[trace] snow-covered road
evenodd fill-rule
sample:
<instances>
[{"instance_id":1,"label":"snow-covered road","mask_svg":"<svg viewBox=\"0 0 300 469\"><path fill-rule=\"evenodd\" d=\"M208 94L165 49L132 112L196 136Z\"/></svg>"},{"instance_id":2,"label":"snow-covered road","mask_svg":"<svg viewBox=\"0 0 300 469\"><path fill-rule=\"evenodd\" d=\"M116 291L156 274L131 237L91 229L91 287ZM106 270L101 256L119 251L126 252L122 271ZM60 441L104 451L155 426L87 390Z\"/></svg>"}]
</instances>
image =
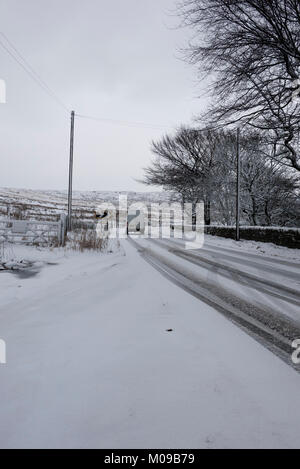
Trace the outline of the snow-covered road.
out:
<instances>
[{"instance_id":1,"label":"snow-covered road","mask_svg":"<svg viewBox=\"0 0 300 469\"><path fill-rule=\"evenodd\" d=\"M128 241L124 241L121 251L108 255L55 252L51 253L28 252L29 257L38 256L41 270L27 278L0 272L0 337L7 343L7 365L0 365L0 447L135 448L176 448L299 447L300 421L300 375L243 331L212 308L170 282L148 264ZM181 262L189 262L170 253L164 247L154 246L169 256L173 256ZM201 268L190 263L191 268Z\"/></svg>"},{"instance_id":2,"label":"snow-covered road","mask_svg":"<svg viewBox=\"0 0 300 469\"><path fill-rule=\"evenodd\" d=\"M219 247L208 236L202 249L186 250L183 241L178 239L141 239L136 237L129 240L149 263L170 280L209 305L246 330L254 337L291 365L291 345L294 339L300 337L300 274L299 253L295 250L281 249L279 258L256 254L246 241L244 252L240 248L240 242L235 249L226 247L226 240L222 238L223 246ZM271 250L271 254L277 256L276 251L272 245L265 245L265 249ZM294 260L285 260L284 254L294 255Z\"/></svg>"}]
</instances>

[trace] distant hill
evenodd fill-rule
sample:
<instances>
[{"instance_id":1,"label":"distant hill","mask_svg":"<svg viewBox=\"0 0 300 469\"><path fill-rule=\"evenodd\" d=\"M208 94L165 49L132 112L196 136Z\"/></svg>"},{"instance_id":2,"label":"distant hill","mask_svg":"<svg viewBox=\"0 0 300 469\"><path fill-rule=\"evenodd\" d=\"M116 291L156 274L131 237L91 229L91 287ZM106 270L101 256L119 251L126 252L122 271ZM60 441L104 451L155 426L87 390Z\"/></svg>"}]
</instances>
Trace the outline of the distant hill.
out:
<instances>
[{"instance_id":1,"label":"distant hill","mask_svg":"<svg viewBox=\"0 0 300 469\"><path fill-rule=\"evenodd\" d=\"M10 216L14 218L25 219L37 219L50 220L57 219L61 213L66 213L67 209L67 191L47 190L37 190L6 188L0 188L0 216ZM120 195L127 195L129 203L138 202L142 202L146 204L168 202L173 193L165 192L161 192L103 191L73 191L73 207L75 217L82 218L90 218L96 208L100 203L107 202L113 203L117 206Z\"/></svg>"}]
</instances>

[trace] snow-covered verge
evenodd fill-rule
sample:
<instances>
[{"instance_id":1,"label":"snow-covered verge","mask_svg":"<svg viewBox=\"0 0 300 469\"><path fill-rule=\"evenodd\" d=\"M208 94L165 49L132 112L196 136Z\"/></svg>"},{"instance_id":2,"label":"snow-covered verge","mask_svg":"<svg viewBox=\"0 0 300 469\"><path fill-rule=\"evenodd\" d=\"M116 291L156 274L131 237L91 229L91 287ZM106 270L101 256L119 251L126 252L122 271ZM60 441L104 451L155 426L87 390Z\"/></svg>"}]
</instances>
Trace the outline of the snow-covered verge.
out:
<instances>
[{"instance_id":1,"label":"snow-covered verge","mask_svg":"<svg viewBox=\"0 0 300 469\"><path fill-rule=\"evenodd\" d=\"M50 252L29 249L26 257L48 263L36 275L24 278L8 273L0 273L0 336L7 343L7 365L0 365L0 447L92 448L178 448L299 447L300 417L300 375L212 309L170 283L141 259L135 249L125 241L120 251L110 254L66 252L60 249Z\"/></svg>"},{"instance_id":2,"label":"snow-covered verge","mask_svg":"<svg viewBox=\"0 0 300 469\"><path fill-rule=\"evenodd\" d=\"M58 248L54 247L37 246L4 242L0 242L0 272L7 271L28 277L36 274L45 266L57 265L58 262L74 257L75 251L85 253L90 251L90 255L97 254L111 254L120 251L120 242L116 239L98 239L94 236L92 237L82 235L81 231L78 233L72 232L72 236L68 240L65 247Z\"/></svg>"},{"instance_id":3,"label":"snow-covered verge","mask_svg":"<svg viewBox=\"0 0 300 469\"><path fill-rule=\"evenodd\" d=\"M265 256L276 257L283 260L287 259L295 261L300 263L300 249L293 249L282 246L279 246L272 243L259 242L255 241L245 240L236 241L231 239L205 234L204 238L205 240L205 246L211 245L212 246L216 246L224 248L229 248L241 252L247 252L259 255Z\"/></svg>"},{"instance_id":4,"label":"snow-covered verge","mask_svg":"<svg viewBox=\"0 0 300 469\"><path fill-rule=\"evenodd\" d=\"M287 227L276 227L254 226L240 226L240 235L241 239L251 240L259 242L265 242L274 243L274 244L291 248L300 248L300 228L294 227L289 228ZM205 233L216 236L221 236L227 238L235 239L236 235L236 231L235 227L229 226L217 226L212 225L204 227Z\"/></svg>"}]
</instances>

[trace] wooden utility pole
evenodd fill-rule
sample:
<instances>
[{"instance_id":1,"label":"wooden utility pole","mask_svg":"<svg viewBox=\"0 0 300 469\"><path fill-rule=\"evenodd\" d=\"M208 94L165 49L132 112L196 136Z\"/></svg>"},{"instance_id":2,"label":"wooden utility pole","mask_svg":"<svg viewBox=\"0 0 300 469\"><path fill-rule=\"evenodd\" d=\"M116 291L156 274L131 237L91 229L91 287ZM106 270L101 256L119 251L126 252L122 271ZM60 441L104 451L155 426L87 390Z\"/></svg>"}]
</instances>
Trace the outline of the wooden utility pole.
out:
<instances>
[{"instance_id":1,"label":"wooden utility pole","mask_svg":"<svg viewBox=\"0 0 300 469\"><path fill-rule=\"evenodd\" d=\"M73 110L71 113L71 121L70 142L70 148L69 169L69 177L68 198L68 214L67 227L69 231L72 229L72 198L73 176L73 161L74 139L74 123L75 113Z\"/></svg>"},{"instance_id":2,"label":"wooden utility pole","mask_svg":"<svg viewBox=\"0 0 300 469\"><path fill-rule=\"evenodd\" d=\"M241 170L240 165L240 130L238 127L237 132L237 165L236 192L236 241L240 241L240 174Z\"/></svg>"}]
</instances>

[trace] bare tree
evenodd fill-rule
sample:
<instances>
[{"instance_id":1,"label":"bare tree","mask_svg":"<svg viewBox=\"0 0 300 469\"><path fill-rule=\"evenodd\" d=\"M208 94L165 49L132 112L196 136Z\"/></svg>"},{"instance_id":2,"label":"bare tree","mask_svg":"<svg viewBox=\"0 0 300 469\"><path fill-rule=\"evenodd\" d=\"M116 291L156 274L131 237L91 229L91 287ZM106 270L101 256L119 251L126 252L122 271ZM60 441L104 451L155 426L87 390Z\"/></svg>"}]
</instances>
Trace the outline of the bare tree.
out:
<instances>
[{"instance_id":1,"label":"bare tree","mask_svg":"<svg viewBox=\"0 0 300 469\"><path fill-rule=\"evenodd\" d=\"M152 143L152 150L155 156L151 165L145 169L145 176L143 182L149 185L156 185L180 195L182 202L196 203L200 201L204 202L205 225L209 225L212 221L219 224L231 225L235 217L236 175L236 135L229 131L215 131L204 129L196 129L182 128L174 135L167 135L159 141ZM268 156L272 151L259 132L251 131L242 133L240 141L241 157L241 185L242 193L241 206L244 223L252 225L284 225L292 226L299 223L300 215L297 200L299 189L299 174L284 168Z\"/></svg>"},{"instance_id":2,"label":"bare tree","mask_svg":"<svg viewBox=\"0 0 300 469\"><path fill-rule=\"evenodd\" d=\"M299 141L300 123L299 119L300 109L300 0L181 0L179 12L182 16L184 24L192 26L196 32L196 38L190 46L188 55L192 62L199 65L200 71L213 77L212 91L214 99L209 115L213 122L221 125L241 121L246 122L257 129L266 132L266 136L273 145L272 158L299 171L300 171L300 152Z\"/></svg>"},{"instance_id":3,"label":"bare tree","mask_svg":"<svg viewBox=\"0 0 300 469\"><path fill-rule=\"evenodd\" d=\"M272 160L266 161L263 153L261 150L262 146L255 137L250 136L243 149L242 154L241 189L242 187L242 207L243 215L247 217L251 225L257 225L270 226L274 225L285 226L294 226L298 224L300 219L299 205L297 201L298 197L299 181L295 174L290 174L290 169L283 170L281 166Z\"/></svg>"},{"instance_id":4,"label":"bare tree","mask_svg":"<svg viewBox=\"0 0 300 469\"><path fill-rule=\"evenodd\" d=\"M226 149L234 150L234 136L228 132L182 128L173 136L167 135L161 141L153 142L152 148L155 158L150 167L145 169L145 176L143 182L149 185L154 185L161 186L168 190L172 190L181 194L183 201L188 201L194 203L204 201L204 212L205 224L209 225L211 222L211 204L213 195L220 190L220 185L223 184L224 172L223 167L226 162Z\"/></svg>"}]
</instances>

